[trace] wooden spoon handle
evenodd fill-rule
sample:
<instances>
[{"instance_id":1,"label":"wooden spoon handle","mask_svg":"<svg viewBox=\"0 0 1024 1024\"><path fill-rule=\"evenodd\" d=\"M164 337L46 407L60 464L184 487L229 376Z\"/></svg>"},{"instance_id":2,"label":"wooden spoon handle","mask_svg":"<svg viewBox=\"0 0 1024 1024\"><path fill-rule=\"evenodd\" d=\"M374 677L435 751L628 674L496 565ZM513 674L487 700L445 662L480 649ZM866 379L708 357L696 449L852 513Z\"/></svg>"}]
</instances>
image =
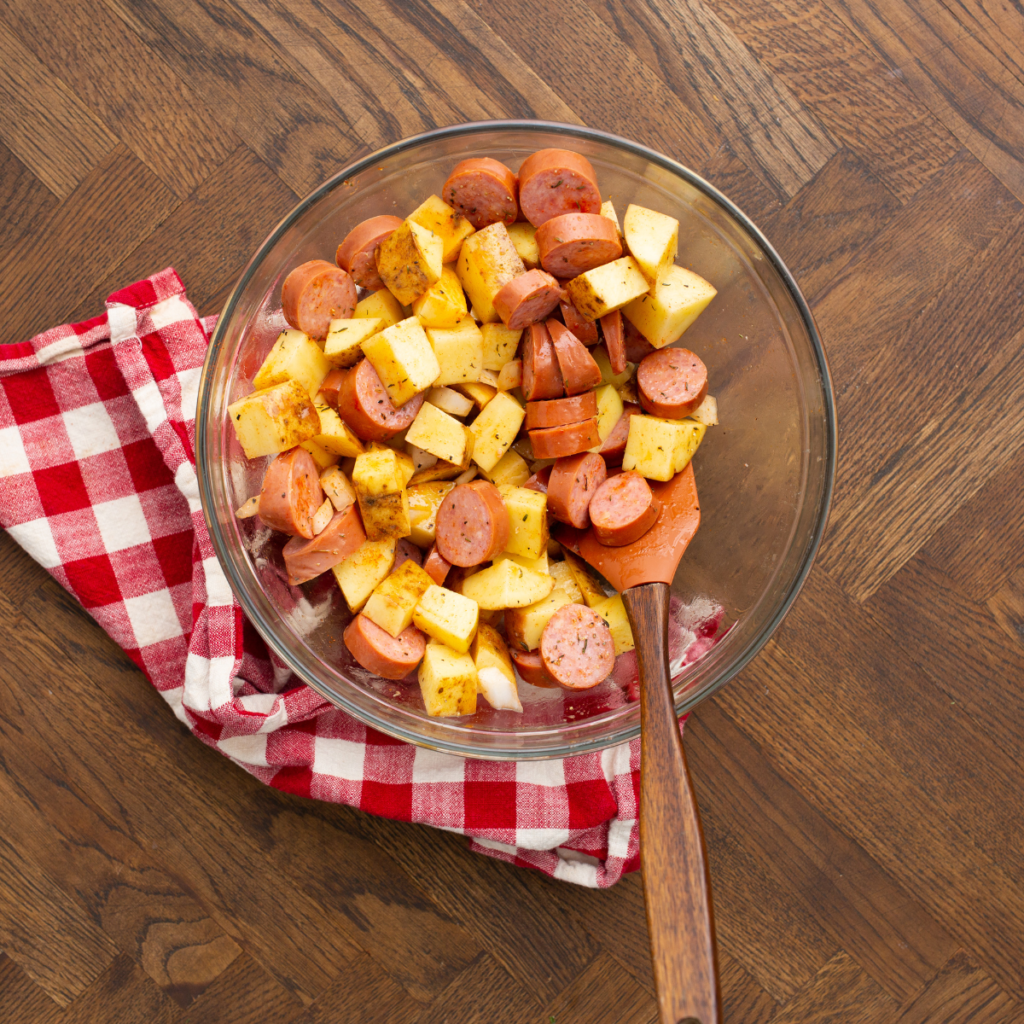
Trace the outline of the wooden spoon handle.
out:
<instances>
[{"instance_id":1,"label":"wooden spoon handle","mask_svg":"<svg viewBox=\"0 0 1024 1024\"><path fill-rule=\"evenodd\" d=\"M647 917L661 1024L697 1021L701 1024L721 1024L721 1013L709 876L699 815L674 707L668 661L667 638L669 587L663 583L647 583L622 592L633 632L639 662L641 719L641 779L640 848Z\"/></svg>"}]
</instances>

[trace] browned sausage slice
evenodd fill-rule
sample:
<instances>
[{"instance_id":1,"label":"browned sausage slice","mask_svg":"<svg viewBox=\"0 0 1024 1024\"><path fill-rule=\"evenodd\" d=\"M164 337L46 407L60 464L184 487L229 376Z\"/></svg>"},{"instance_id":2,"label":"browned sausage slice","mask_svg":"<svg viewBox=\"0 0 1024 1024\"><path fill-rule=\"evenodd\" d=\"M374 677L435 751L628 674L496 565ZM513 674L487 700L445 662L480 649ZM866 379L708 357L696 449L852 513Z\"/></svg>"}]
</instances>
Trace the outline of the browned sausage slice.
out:
<instances>
[{"instance_id":1,"label":"browned sausage slice","mask_svg":"<svg viewBox=\"0 0 1024 1024\"><path fill-rule=\"evenodd\" d=\"M414 626L408 626L396 639L361 613L350 622L343 635L345 645L356 661L368 671L386 679L401 680L415 669L424 655L426 643L424 634Z\"/></svg>"},{"instance_id":2,"label":"browned sausage slice","mask_svg":"<svg viewBox=\"0 0 1024 1024\"><path fill-rule=\"evenodd\" d=\"M375 255L377 246L402 225L402 219L392 215L379 215L363 221L349 232L338 247L336 253L336 264L351 275L356 285L371 291L376 291L384 287L384 283L380 277L376 268Z\"/></svg>"},{"instance_id":3,"label":"browned sausage slice","mask_svg":"<svg viewBox=\"0 0 1024 1024\"><path fill-rule=\"evenodd\" d=\"M627 366L627 361L622 314L618 309L600 318L601 328L608 354L610 367L614 375L625 373Z\"/></svg>"},{"instance_id":4,"label":"browned sausage slice","mask_svg":"<svg viewBox=\"0 0 1024 1024\"><path fill-rule=\"evenodd\" d=\"M535 152L522 163L519 173L519 202L523 214L536 228L555 217L569 213L579 212L597 214L602 206L595 172L589 161L580 154L560 149L546 149Z\"/></svg>"},{"instance_id":5,"label":"browned sausage slice","mask_svg":"<svg viewBox=\"0 0 1024 1024\"><path fill-rule=\"evenodd\" d=\"M312 260L297 267L288 274L282 287L282 313L289 324L313 338L322 340L326 337L331 319L350 318L356 306L357 296L355 285L348 272L324 260Z\"/></svg>"},{"instance_id":6,"label":"browned sausage slice","mask_svg":"<svg viewBox=\"0 0 1024 1024\"><path fill-rule=\"evenodd\" d=\"M621 546L629 544L643 536L656 522L660 513L660 504L654 496L648 483L641 475L633 471L625 471L605 480L594 495L590 505L590 517L595 535L600 542L608 546Z\"/></svg>"},{"instance_id":7,"label":"browned sausage slice","mask_svg":"<svg viewBox=\"0 0 1024 1024\"><path fill-rule=\"evenodd\" d=\"M544 668L560 686L573 690L589 689L607 678L614 666L614 646L608 625L595 611L578 604L569 604L560 608L548 622L542 633L540 651Z\"/></svg>"},{"instance_id":8,"label":"browned sausage slice","mask_svg":"<svg viewBox=\"0 0 1024 1024\"><path fill-rule=\"evenodd\" d=\"M563 293L556 279L542 270L534 269L519 275L504 285L493 298L494 308L509 329L520 330L534 323L544 320L556 307Z\"/></svg>"},{"instance_id":9,"label":"browned sausage slice","mask_svg":"<svg viewBox=\"0 0 1024 1024\"><path fill-rule=\"evenodd\" d=\"M566 394L572 396L589 390L600 384L602 378L600 368L587 349L572 332L557 320L551 319L545 323L552 338Z\"/></svg>"},{"instance_id":10,"label":"browned sausage slice","mask_svg":"<svg viewBox=\"0 0 1024 1024\"><path fill-rule=\"evenodd\" d=\"M527 402L561 397L564 393L562 376L552 339L547 327L543 322L529 325L523 344L522 369L522 390Z\"/></svg>"},{"instance_id":11,"label":"browned sausage slice","mask_svg":"<svg viewBox=\"0 0 1024 1024\"><path fill-rule=\"evenodd\" d=\"M539 429L579 422L597 415L597 400L592 390L576 396L539 402L527 402L525 424L527 430Z\"/></svg>"},{"instance_id":12,"label":"browned sausage slice","mask_svg":"<svg viewBox=\"0 0 1024 1024\"><path fill-rule=\"evenodd\" d=\"M684 418L700 405L706 395L708 382L706 366L698 356L686 349L680 348L667 348L652 353L643 359L637 368L637 384L641 406L652 415L665 418Z\"/></svg>"},{"instance_id":13,"label":"browned sausage slice","mask_svg":"<svg viewBox=\"0 0 1024 1024\"><path fill-rule=\"evenodd\" d=\"M557 688L558 685L545 668L539 650L526 652L510 647L509 652L516 669L523 681L531 685L544 688Z\"/></svg>"},{"instance_id":14,"label":"browned sausage slice","mask_svg":"<svg viewBox=\"0 0 1024 1024\"><path fill-rule=\"evenodd\" d=\"M626 403L622 415L611 432L602 444L599 452L609 465L617 465L621 464L628 436L630 416L642 413L641 406L631 403Z\"/></svg>"},{"instance_id":15,"label":"browned sausage slice","mask_svg":"<svg viewBox=\"0 0 1024 1024\"><path fill-rule=\"evenodd\" d=\"M524 485L524 488L534 490L547 495L548 483L550 478L551 466L545 466L536 473L530 476Z\"/></svg>"},{"instance_id":16,"label":"browned sausage slice","mask_svg":"<svg viewBox=\"0 0 1024 1024\"><path fill-rule=\"evenodd\" d=\"M530 431L529 435L534 454L537 459L558 458L577 454L597 446L600 442L596 417L581 422L543 429Z\"/></svg>"},{"instance_id":17,"label":"browned sausage slice","mask_svg":"<svg viewBox=\"0 0 1024 1024\"><path fill-rule=\"evenodd\" d=\"M506 548L510 531L509 513L495 485L487 481L476 480L469 483L458 485L447 494L439 508L436 520L436 544L441 555L454 566L471 567L491 560Z\"/></svg>"},{"instance_id":18,"label":"browned sausage slice","mask_svg":"<svg viewBox=\"0 0 1024 1024\"><path fill-rule=\"evenodd\" d=\"M366 539L357 508L354 504L343 511L337 512L322 532L309 540L297 536L292 538L285 544L282 552L290 584L297 585L308 581L331 569L353 553Z\"/></svg>"},{"instance_id":19,"label":"browned sausage slice","mask_svg":"<svg viewBox=\"0 0 1024 1024\"><path fill-rule=\"evenodd\" d=\"M569 213L547 220L537 229L536 237L542 269L558 278L569 279L622 256L622 248L615 225L607 218L594 213Z\"/></svg>"},{"instance_id":20,"label":"browned sausage slice","mask_svg":"<svg viewBox=\"0 0 1024 1024\"><path fill-rule=\"evenodd\" d=\"M443 585L451 567L451 563L438 551L436 542L431 547L423 564L424 570L439 587Z\"/></svg>"},{"instance_id":21,"label":"browned sausage slice","mask_svg":"<svg viewBox=\"0 0 1024 1024\"><path fill-rule=\"evenodd\" d=\"M332 369L323 380L319 390L318 397L331 406L336 408L338 404L339 391L346 377L346 371L341 369Z\"/></svg>"},{"instance_id":22,"label":"browned sausage slice","mask_svg":"<svg viewBox=\"0 0 1024 1024\"><path fill-rule=\"evenodd\" d=\"M645 356L655 351L654 347L639 331L628 318L624 318L625 347L627 360L635 364L640 363Z\"/></svg>"},{"instance_id":23,"label":"browned sausage slice","mask_svg":"<svg viewBox=\"0 0 1024 1024\"><path fill-rule=\"evenodd\" d=\"M363 440L385 441L411 425L425 399L425 393L420 393L398 408L394 407L386 390L375 370L368 360L364 359L345 372L337 392L337 405L339 413L356 435Z\"/></svg>"},{"instance_id":24,"label":"browned sausage slice","mask_svg":"<svg viewBox=\"0 0 1024 1024\"><path fill-rule=\"evenodd\" d=\"M445 183L441 193L443 200L464 216L478 230L499 221L507 226L513 224L518 219L517 190L517 177L511 170L499 161L487 157L464 159L453 169Z\"/></svg>"},{"instance_id":25,"label":"browned sausage slice","mask_svg":"<svg viewBox=\"0 0 1024 1024\"><path fill-rule=\"evenodd\" d=\"M548 509L554 518L580 529L586 528L590 523L589 506L595 494L607 479L607 470L604 460L599 454L585 452L572 456L558 459L552 467L548 484Z\"/></svg>"},{"instance_id":26,"label":"browned sausage slice","mask_svg":"<svg viewBox=\"0 0 1024 1024\"><path fill-rule=\"evenodd\" d=\"M313 539L312 519L324 499L316 464L309 452L299 446L275 456L264 475L259 504L259 516L267 526L293 536Z\"/></svg>"},{"instance_id":27,"label":"browned sausage slice","mask_svg":"<svg viewBox=\"0 0 1024 1024\"><path fill-rule=\"evenodd\" d=\"M422 566L423 560L422 552L413 542L405 538L402 538L397 541L395 559L392 569L392 573L399 568L401 564L408 560L413 561L417 566Z\"/></svg>"},{"instance_id":28,"label":"browned sausage slice","mask_svg":"<svg viewBox=\"0 0 1024 1024\"><path fill-rule=\"evenodd\" d=\"M585 345L590 346L597 344L599 340L597 321L586 321L571 302L566 299L561 301L560 305L563 321L568 329Z\"/></svg>"}]
</instances>

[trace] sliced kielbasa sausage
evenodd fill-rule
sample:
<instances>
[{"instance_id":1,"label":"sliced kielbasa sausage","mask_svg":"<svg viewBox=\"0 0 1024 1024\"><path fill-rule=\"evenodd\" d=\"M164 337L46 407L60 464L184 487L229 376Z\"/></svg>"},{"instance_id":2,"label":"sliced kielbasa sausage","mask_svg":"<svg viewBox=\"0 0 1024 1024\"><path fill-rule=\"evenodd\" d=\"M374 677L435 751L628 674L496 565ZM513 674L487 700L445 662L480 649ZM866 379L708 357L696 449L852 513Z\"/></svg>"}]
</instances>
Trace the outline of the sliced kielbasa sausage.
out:
<instances>
[{"instance_id":1,"label":"sliced kielbasa sausage","mask_svg":"<svg viewBox=\"0 0 1024 1024\"><path fill-rule=\"evenodd\" d=\"M656 522L660 513L660 504L654 496L646 479L634 471L625 471L605 480L598 489L590 504L590 517L595 536L603 544L610 546L621 546L629 544L643 536Z\"/></svg>"},{"instance_id":2,"label":"sliced kielbasa sausage","mask_svg":"<svg viewBox=\"0 0 1024 1024\"><path fill-rule=\"evenodd\" d=\"M444 498L436 518L436 544L441 555L454 566L471 567L491 560L506 548L510 532L509 513L495 485L482 479L455 486Z\"/></svg>"},{"instance_id":3,"label":"sliced kielbasa sausage","mask_svg":"<svg viewBox=\"0 0 1024 1024\"><path fill-rule=\"evenodd\" d=\"M368 671L384 678L392 680L401 680L414 670L422 659L425 651L426 641L424 634L414 626L408 626L396 639L364 615L360 613L350 622L343 635L345 645L355 660Z\"/></svg>"},{"instance_id":4,"label":"sliced kielbasa sausage","mask_svg":"<svg viewBox=\"0 0 1024 1024\"><path fill-rule=\"evenodd\" d=\"M531 651L522 651L510 646L509 653L516 670L525 683L535 686L545 688L557 688L558 685L545 668L539 650Z\"/></svg>"},{"instance_id":5,"label":"sliced kielbasa sausage","mask_svg":"<svg viewBox=\"0 0 1024 1024\"><path fill-rule=\"evenodd\" d=\"M324 260L312 260L293 269L285 278L281 297L283 314L289 325L320 341L326 337L331 319L350 318L355 309L357 298L355 285L348 272Z\"/></svg>"},{"instance_id":6,"label":"sliced kielbasa sausage","mask_svg":"<svg viewBox=\"0 0 1024 1024\"><path fill-rule=\"evenodd\" d=\"M547 220L537 229L536 237L542 268L557 278L570 279L622 256L622 248L615 225L607 218L595 213L569 213Z\"/></svg>"},{"instance_id":7,"label":"sliced kielbasa sausage","mask_svg":"<svg viewBox=\"0 0 1024 1024\"><path fill-rule=\"evenodd\" d=\"M554 518L579 529L585 529L590 523L589 507L594 496L607 479L607 469L603 458L597 453L585 452L572 456L558 459L552 467L548 484L548 509Z\"/></svg>"},{"instance_id":8,"label":"sliced kielbasa sausage","mask_svg":"<svg viewBox=\"0 0 1024 1024\"><path fill-rule=\"evenodd\" d=\"M656 351L655 347L646 339L627 317L624 317L624 328L626 357L628 361L636 364L640 363L645 356Z\"/></svg>"},{"instance_id":9,"label":"sliced kielbasa sausage","mask_svg":"<svg viewBox=\"0 0 1024 1024\"><path fill-rule=\"evenodd\" d=\"M618 309L600 318L601 328L609 358L609 362L612 373L617 375L625 372L627 367L627 359L622 314Z\"/></svg>"},{"instance_id":10,"label":"sliced kielbasa sausage","mask_svg":"<svg viewBox=\"0 0 1024 1024\"><path fill-rule=\"evenodd\" d=\"M423 563L424 570L439 587L443 585L452 566L438 550L436 541L431 547Z\"/></svg>"},{"instance_id":11,"label":"sliced kielbasa sausage","mask_svg":"<svg viewBox=\"0 0 1024 1024\"><path fill-rule=\"evenodd\" d=\"M641 414L642 410L640 406L632 403L626 403L622 415L602 444L599 452L609 465L620 465L628 438L630 417L634 415Z\"/></svg>"},{"instance_id":12,"label":"sliced kielbasa sausage","mask_svg":"<svg viewBox=\"0 0 1024 1024\"><path fill-rule=\"evenodd\" d=\"M563 380L552 339L547 327L543 322L529 325L523 344L522 367L522 390L527 402L560 397L564 394Z\"/></svg>"},{"instance_id":13,"label":"sliced kielbasa sausage","mask_svg":"<svg viewBox=\"0 0 1024 1024\"><path fill-rule=\"evenodd\" d=\"M598 213L602 204L595 173L589 161L580 154L560 149L544 149L534 153L522 163L519 173L519 202L523 214L536 228L555 217L569 213Z\"/></svg>"},{"instance_id":14,"label":"sliced kielbasa sausage","mask_svg":"<svg viewBox=\"0 0 1024 1024\"><path fill-rule=\"evenodd\" d=\"M569 604L560 608L544 627L540 648L541 658L545 669L559 685L572 690L589 689L607 678L614 668L614 645L608 625L594 610L578 604Z\"/></svg>"},{"instance_id":15,"label":"sliced kielbasa sausage","mask_svg":"<svg viewBox=\"0 0 1024 1024\"><path fill-rule=\"evenodd\" d=\"M543 270L534 269L519 275L504 285L493 298L493 305L508 329L519 330L547 318L558 304L563 293L558 281Z\"/></svg>"},{"instance_id":16,"label":"sliced kielbasa sausage","mask_svg":"<svg viewBox=\"0 0 1024 1024\"><path fill-rule=\"evenodd\" d=\"M592 390L575 396L545 401L527 402L525 424L527 430L540 429L578 422L596 416L598 412L596 397Z\"/></svg>"},{"instance_id":17,"label":"sliced kielbasa sausage","mask_svg":"<svg viewBox=\"0 0 1024 1024\"><path fill-rule=\"evenodd\" d=\"M337 389L337 405L339 413L355 434L363 440L385 441L410 427L425 399L425 392L420 393L398 408L393 406L387 391L369 360L364 359L348 370L341 371L344 375Z\"/></svg>"},{"instance_id":18,"label":"sliced kielbasa sausage","mask_svg":"<svg viewBox=\"0 0 1024 1024\"><path fill-rule=\"evenodd\" d=\"M558 458L577 454L595 447L600 443L597 421L596 417L578 423L566 424L561 426L530 431L529 435L534 454L537 459Z\"/></svg>"},{"instance_id":19,"label":"sliced kielbasa sausage","mask_svg":"<svg viewBox=\"0 0 1024 1024\"><path fill-rule=\"evenodd\" d=\"M589 390L600 384L602 378L600 368L588 350L572 332L557 320L551 319L545 322L553 342L566 395L572 396Z\"/></svg>"},{"instance_id":20,"label":"sliced kielbasa sausage","mask_svg":"<svg viewBox=\"0 0 1024 1024\"><path fill-rule=\"evenodd\" d=\"M517 188L517 177L508 167L496 160L487 157L464 159L452 170L442 189L442 199L465 217L478 230L497 221L509 226L518 219Z\"/></svg>"},{"instance_id":21,"label":"sliced kielbasa sausage","mask_svg":"<svg viewBox=\"0 0 1024 1024\"><path fill-rule=\"evenodd\" d=\"M312 519L324 500L316 464L309 452L299 446L275 456L265 472L260 496L258 513L262 521L271 528L293 536L313 539Z\"/></svg>"},{"instance_id":22,"label":"sliced kielbasa sausage","mask_svg":"<svg viewBox=\"0 0 1024 1024\"><path fill-rule=\"evenodd\" d=\"M560 302L560 308L564 324L587 347L595 345L599 342L598 326L596 321L588 321L582 317L574 305L569 300L565 299Z\"/></svg>"},{"instance_id":23,"label":"sliced kielbasa sausage","mask_svg":"<svg viewBox=\"0 0 1024 1024\"><path fill-rule=\"evenodd\" d=\"M338 247L336 253L336 264L349 273L356 285L371 291L377 291L385 286L378 273L375 258L376 249L383 241L402 225L402 219L392 215L379 215L363 221L349 232Z\"/></svg>"},{"instance_id":24,"label":"sliced kielbasa sausage","mask_svg":"<svg viewBox=\"0 0 1024 1024\"><path fill-rule=\"evenodd\" d=\"M684 418L697 408L706 396L708 383L706 366L698 356L684 348L669 348L656 351L644 357L637 369L637 385L641 406L652 415L665 418Z\"/></svg>"},{"instance_id":25,"label":"sliced kielbasa sausage","mask_svg":"<svg viewBox=\"0 0 1024 1024\"><path fill-rule=\"evenodd\" d=\"M336 512L329 523L321 533L308 540L298 536L292 538L285 544L282 552L290 584L297 585L308 581L329 570L351 555L366 539L357 506L353 505L342 511Z\"/></svg>"}]
</instances>

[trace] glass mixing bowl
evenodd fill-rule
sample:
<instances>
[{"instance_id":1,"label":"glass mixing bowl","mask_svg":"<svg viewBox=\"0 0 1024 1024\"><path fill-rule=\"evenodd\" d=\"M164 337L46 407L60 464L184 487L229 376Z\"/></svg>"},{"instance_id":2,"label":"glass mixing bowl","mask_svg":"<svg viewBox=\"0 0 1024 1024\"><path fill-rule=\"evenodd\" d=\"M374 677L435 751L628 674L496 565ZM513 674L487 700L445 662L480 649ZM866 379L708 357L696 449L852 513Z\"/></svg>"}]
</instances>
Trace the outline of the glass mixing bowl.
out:
<instances>
[{"instance_id":1,"label":"glass mixing bowl","mask_svg":"<svg viewBox=\"0 0 1024 1024\"><path fill-rule=\"evenodd\" d=\"M239 521L232 512L259 489L266 460L246 461L226 415L228 405L252 389L252 378L285 322L280 313L280 285L291 268L312 258L333 259L336 246L353 225L375 214L407 215L427 196L438 193L450 169L464 157L488 155L516 170L527 155L541 148L563 147L584 154L596 169L603 198L611 198L621 216L631 201L679 219L679 262L713 282L719 294L681 339L708 367L710 392L718 399L720 425L709 429L694 461L703 523L681 562L672 587L678 624L670 647L677 711L687 711L738 673L766 642L798 594L819 545L831 497L836 457L836 418L826 358L810 312L790 272L754 224L711 185L668 157L618 137L574 125L513 121L476 123L441 129L399 142L349 166L299 203L258 249L228 300L210 345L201 383L197 421L197 454L203 508L218 558L245 613L271 647L299 677L340 708L380 731L413 743L466 756L495 759L541 759L599 749L631 739L640 729L639 709L622 674L585 693L521 686L524 713L483 709L471 717L448 719L427 718L416 685L379 680L353 663L340 639L349 614L331 572L301 588L289 588L280 570L280 539L253 519Z\"/></svg>"}]
</instances>

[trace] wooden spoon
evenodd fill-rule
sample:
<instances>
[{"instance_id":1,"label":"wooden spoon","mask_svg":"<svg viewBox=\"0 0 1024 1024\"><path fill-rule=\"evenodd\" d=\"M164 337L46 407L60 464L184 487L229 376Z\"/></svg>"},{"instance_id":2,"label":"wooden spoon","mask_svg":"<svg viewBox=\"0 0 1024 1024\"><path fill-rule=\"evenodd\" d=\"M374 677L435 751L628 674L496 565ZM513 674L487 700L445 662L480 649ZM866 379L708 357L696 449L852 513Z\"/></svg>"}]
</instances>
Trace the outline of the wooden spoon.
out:
<instances>
[{"instance_id":1,"label":"wooden spoon","mask_svg":"<svg viewBox=\"0 0 1024 1024\"><path fill-rule=\"evenodd\" d=\"M651 483L651 490L662 504L659 519L643 538L623 547L602 546L591 531L558 530L557 539L596 569L622 594L635 641L639 667L641 716L641 784L640 847L646 909L661 1024L721 1024L721 1012L710 886L702 828L675 712L668 658L669 587L681 557L700 524L700 512L692 465L666 483Z\"/></svg>"}]
</instances>

